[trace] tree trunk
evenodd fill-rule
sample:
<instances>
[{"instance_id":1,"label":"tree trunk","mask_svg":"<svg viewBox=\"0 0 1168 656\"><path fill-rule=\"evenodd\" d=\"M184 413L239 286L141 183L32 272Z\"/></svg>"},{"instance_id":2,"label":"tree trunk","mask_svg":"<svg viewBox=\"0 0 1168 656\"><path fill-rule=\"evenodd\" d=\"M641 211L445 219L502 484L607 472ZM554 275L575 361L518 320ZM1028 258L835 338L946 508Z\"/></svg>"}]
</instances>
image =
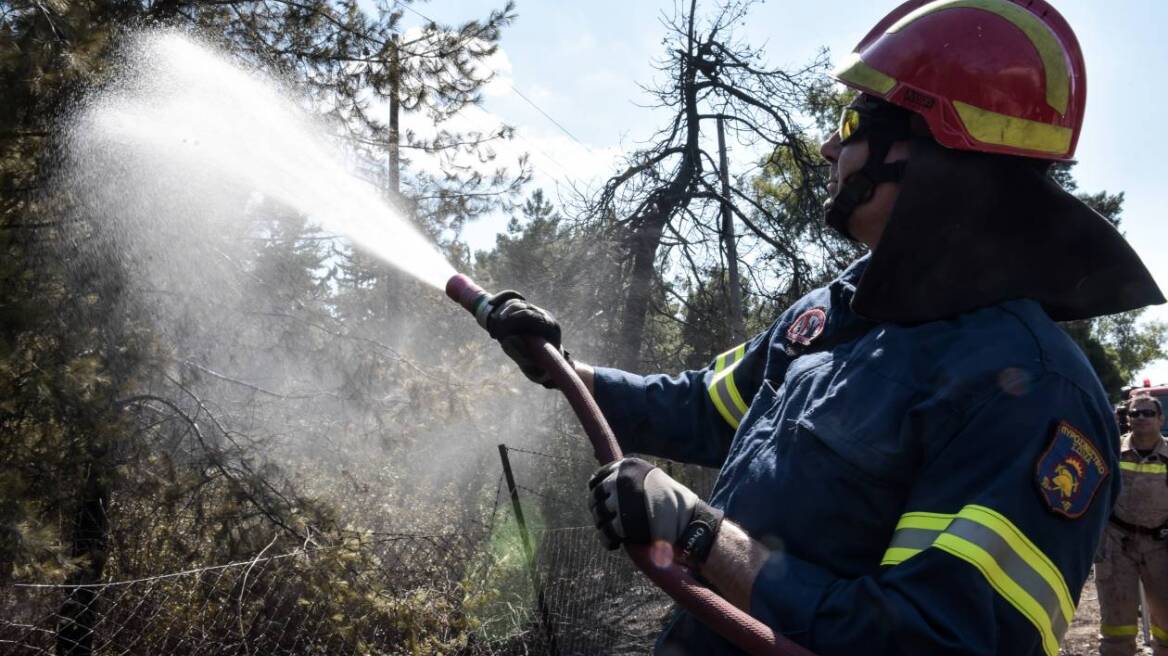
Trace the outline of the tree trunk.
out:
<instances>
[{"instance_id":1,"label":"tree trunk","mask_svg":"<svg viewBox=\"0 0 1168 656\"><path fill-rule=\"evenodd\" d=\"M647 312L651 302L653 283L656 277L655 258L669 214L659 211L642 221L630 239L629 253L633 262L630 285L626 298L621 326L618 365L622 369L636 371L641 367L641 349Z\"/></svg>"},{"instance_id":2,"label":"tree trunk","mask_svg":"<svg viewBox=\"0 0 1168 656\"><path fill-rule=\"evenodd\" d=\"M646 203L640 217L633 223L635 227L629 241L629 254L633 261L632 277L625 304L620 336L620 368L635 370L641 366L641 345L643 340L646 315L650 308L653 284L656 278L655 259L665 228L677 213L687 205L691 198L687 192L701 174L700 151L700 129L695 68L692 64L694 46L691 37L679 84L681 91L686 136L685 147L676 173L667 185L653 192L654 199Z\"/></svg>"}]
</instances>

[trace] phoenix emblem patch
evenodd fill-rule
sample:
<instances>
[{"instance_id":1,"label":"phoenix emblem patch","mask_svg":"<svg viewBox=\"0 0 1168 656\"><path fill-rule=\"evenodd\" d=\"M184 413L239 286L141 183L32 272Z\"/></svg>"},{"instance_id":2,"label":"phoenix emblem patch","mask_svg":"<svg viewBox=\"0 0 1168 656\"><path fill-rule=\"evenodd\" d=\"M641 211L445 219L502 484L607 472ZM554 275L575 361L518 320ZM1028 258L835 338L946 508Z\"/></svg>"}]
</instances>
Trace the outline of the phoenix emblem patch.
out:
<instances>
[{"instance_id":1,"label":"phoenix emblem patch","mask_svg":"<svg viewBox=\"0 0 1168 656\"><path fill-rule=\"evenodd\" d=\"M1040 493L1050 510L1067 518L1074 519L1081 517L1087 510L1100 486L1110 473L1108 465L1094 444L1077 429L1065 421L1060 421L1055 428L1054 435L1049 446L1038 460L1036 467L1036 482Z\"/></svg>"},{"instance_id":2,"label":"phoenix emblem patch","mask_svg":"<svg viewBox=\"0 0 1168 656\"><path fill-rule=\"evenodd\" d=\"M791 324L786 333L787 341L807 346L823 332L826 324L826 313L823 307L814 307L800 314Z\"/></svg>"}]
</instances>

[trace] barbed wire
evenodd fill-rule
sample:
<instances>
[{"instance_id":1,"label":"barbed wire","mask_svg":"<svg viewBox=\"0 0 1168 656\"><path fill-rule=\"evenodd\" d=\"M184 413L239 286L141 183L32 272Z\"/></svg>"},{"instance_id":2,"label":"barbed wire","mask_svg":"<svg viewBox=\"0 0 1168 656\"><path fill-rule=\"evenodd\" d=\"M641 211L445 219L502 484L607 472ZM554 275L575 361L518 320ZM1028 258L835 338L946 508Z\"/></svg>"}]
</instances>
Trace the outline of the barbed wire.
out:
<instances>
[{"instance_id":1,"label":"barbed wire","mask_svg":"<svg viewBox=\"0 0 1168 656\"><path fill-rule=\"evenodd\" d=\"M515 447L507 445L506 448L508 452L518 453L568 462L585 463L590 461L578 457L572 456L554 455L532 450Z\"/></svg>"},{"instance_id":2,"label":"barbed wire","mask_svg":"<svg viewBox=\"0 0 1168 656\"><path fill-rule=\"evenodd\" d=\"M492 509L488 523L488 534L492 534L494 530L494 524L500 501L502 487L504 475L501 471L496 482L494 499Z\"/></svg>"},{"instance_id":3,"label":"barbed wire","mask_svg":"<svg viewBox=\"0 0 1168 656\"><path fill-rule=\"evenodd\" d=\"M484 541L459 533L422 536L399 534L372 543L383 546L375 558L354 562L338 560L323 587L313 581L314 569L296 563L295 557L345 546L340 545L265 556L272 543L252 559L140 578L89 585L24 584L0 589L0 644L19 653L52 653L63 646L71 653L211 653L241 656L262 653L352 654L363 643L373 650L395 652L409 631L435 631L434 637L451 645L470 644L458 637L474 627L460 620L466 600L483 599L485 578L476 576L472 563L486 554ZM402 603L406 613L430 613L437 623L399 626L390 621ZM513 639L510 634L495 638L480 637L474 648L458 649L458 654L495 654L492 644ZM393 600L387 607L368 604L373 598ZM381 613L383 621L361 622L372 613ZM442 619L449 608L451 620Z\"/></svg>"},{"instance_id":4,"label":"barbed wire","mask_svg":"<svg viewBox=\"0 0 1168 656\"><path fill-rule=\"evenodd\" d=\"M552 501L563 502L567 497L559 496L554 496L544 493L542 493L532 488L518 484L516 486L517 489L528 493L534 496Z\"/></svg>"},{"instance_id":5,"label":"barbed wire","mask_svg":"<svg viewBox=\"0 0 1168 656\"><path fill-rule=\"evenodd\" d=\"M13 588L48 589L104 588L130 585L153 582L162 580L249 565L259 562L277 560L302 555L307 552L301 549L294 552L256 559L244 560L225 564L189 569L148 577L117 581L98 582L94 583L62 584L12 583Z\"/></svg>"},{"instance_id":6,"label":"barbed wire","mask_svg":"<svg viewBox=\"0 0 1168 656\"><path fill-rule=\"evenodd\" d=\"M272 556L260 557L223 564L193 568L146 577L124 580L70 584L26 583L14 582L9 585L14 588L49 589L102 588L139 584L245 566L251 566L255 563L273 561L341 549L353 549L353 545L337 544L306 548L302 548L289 552ZM420 533L405 533L373 532L369 534L378 538L372 545L391 543L397 541L432 540L448 539L451 534Z\"/></svg>"}]
</instances>

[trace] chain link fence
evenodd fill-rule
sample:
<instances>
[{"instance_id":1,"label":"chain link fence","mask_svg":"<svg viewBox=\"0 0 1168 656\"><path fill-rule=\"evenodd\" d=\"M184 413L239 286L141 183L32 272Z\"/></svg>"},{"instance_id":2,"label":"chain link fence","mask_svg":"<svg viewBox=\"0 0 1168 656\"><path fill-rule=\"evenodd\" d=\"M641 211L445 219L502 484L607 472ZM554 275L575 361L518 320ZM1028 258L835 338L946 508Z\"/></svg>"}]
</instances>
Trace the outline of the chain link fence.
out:
<instances>
[{"instance_id":1,"label":"chain link fence","mask_svg":"<svg viewBox=\"0 0 1168 656\"><path fill-rule=\"evenodd\" d=\"M562 656L580 656L596 654L646 654L663 628L671 604L670 600L634 567L623 551L609 552L600 547L593 527L545 530L536 559L556 650Z\"/></svg>"}]
</instances>

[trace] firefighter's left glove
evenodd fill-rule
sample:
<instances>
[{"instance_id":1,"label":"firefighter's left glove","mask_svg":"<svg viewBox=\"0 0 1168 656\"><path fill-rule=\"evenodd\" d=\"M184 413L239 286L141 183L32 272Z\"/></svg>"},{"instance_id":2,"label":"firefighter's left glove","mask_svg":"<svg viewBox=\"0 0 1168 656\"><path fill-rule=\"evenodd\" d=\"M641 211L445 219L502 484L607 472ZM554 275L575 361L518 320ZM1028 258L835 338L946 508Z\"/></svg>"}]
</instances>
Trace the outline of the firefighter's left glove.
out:
<instances>
[{"instance_id":1,"label":"firefighter's left glove","mask_svg":"<svg viewBox=\"0 0 1168 656\"><path fill-rule=\"evenodd\" d=\"M673 546L675 560L696 567L706 560L717 536L724 514L701 500L695 493L673 479L660 469L639 458L624 458L598 469L589 482L591 511L605 548L614 549L623 543L646 544L662 541Z\"/></svg>"},{"instance_id":2,"label":"firefighter's left glove","mask_svg":"<svg viewBox=\"0 0 1168 656\"><path fill-rule=\"evenodd\" d=\"M550 313L529 302L518 292L508 290L498 293L489 300L492 310L486 320L486 328L491 337L499 341L505 353L515 361L521 370L529 379L550 389L556 387L549 373L537 364L524 338L532 336L541 337L559 350L566 360L571 363L570 355L561 347L561 327Z\"/></svg>"}]
</instances>

